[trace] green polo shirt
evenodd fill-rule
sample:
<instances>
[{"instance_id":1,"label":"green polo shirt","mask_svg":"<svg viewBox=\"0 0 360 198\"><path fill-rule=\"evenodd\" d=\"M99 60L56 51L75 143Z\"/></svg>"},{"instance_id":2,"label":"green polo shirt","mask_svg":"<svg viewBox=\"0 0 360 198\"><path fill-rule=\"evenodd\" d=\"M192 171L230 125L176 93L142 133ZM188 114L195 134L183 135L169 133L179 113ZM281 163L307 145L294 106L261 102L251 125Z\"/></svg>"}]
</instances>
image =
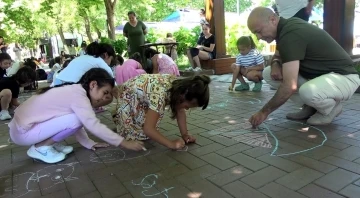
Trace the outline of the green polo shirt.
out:
<instances>
[{"instance_id":1,"label":"green polo shirt","mask_svg":"<svg viewBox=\"0 0 360 198\"><path fill-rule=\"evenodd\" d=\"M352 60L346 51L325 31L298 18L292 18L288 19L280 18L280 20L277 29L277 36L276 40L277 44L277 49L279 52L283 63L298 60L300 61L300 65L299 74L306 79L312 79L327 73L334 72L344 75L351 74L357 74Z\"/></svg>"}]
</instances>

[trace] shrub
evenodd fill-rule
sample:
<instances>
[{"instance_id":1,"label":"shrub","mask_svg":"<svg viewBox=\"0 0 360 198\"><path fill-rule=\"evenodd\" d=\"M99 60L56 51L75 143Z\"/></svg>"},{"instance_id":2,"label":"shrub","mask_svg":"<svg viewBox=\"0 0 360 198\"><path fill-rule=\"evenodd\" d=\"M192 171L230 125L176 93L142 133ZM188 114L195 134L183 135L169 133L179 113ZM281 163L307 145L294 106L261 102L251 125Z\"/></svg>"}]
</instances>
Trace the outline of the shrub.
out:
<instances>
[{"instance_id":1,"label":"shrub","mask_svg":"<svg viewBox=\"0 0 360 198\"><path fill-rule=\"evenodd\" d=\"M258 49L260 52L264 49L265 45L263 42L259 42L255 35L253 35L247 27L248 26L236 24L230 27L228 26L227 25L225 30L226 32L226 44L227 54L234 56L235 56L238 54L238 50L236 44L237 40L242 36L247 36L251 35L257 47L257 51Z\"/></svg>"},{"instance_id":2,"label":"shrub","mask_svg":"<svg viewBox=\"0 0 360 198\"><path fill-rule=\"evenodd\" d=\"M173 35L178 43L179 43L177 49L178 55L184 55L186 52L187 48L192 47L190 46L195 46L198 38L200 34L200 27L196 27L192 29L184 28L186 27L181 27L178 31L174 32Z\"/></svg>"},{"instance_id":3,"label":"shrub","mask_svg":"<svg viewBox=\"0 0 360 198\"><path fill-rule=\"evenodd\" d=\"M100 38L100 42L109 44L113 46L115 50L116 53L122 55L125 50L126 52L127 44L127 43L124 37L124 36L120 35L122 36L117 36L117 38L116 40L112 40L106 37L102 37Z\"/></svg>"}]
</instances>

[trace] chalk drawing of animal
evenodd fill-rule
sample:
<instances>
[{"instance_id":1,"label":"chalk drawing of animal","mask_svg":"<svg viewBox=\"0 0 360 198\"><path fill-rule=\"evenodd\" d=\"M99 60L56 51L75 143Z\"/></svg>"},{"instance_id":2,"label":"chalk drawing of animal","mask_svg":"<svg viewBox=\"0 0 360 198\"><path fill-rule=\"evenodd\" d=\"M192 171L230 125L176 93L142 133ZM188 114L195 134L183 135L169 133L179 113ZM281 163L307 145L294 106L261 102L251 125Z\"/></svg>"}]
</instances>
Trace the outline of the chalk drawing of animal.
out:
<instances>
[{"instance_id":1,"label":"chalk drawing of animal","mask_svg":"<svg viewBox=\"0 0 360 198\"><path fill-rule=\"evenodd\" d=\"M0 197L12 197L16 198L21 197L27 194L35 191L44 190L51 188L59 184L79 179L80 178L72 176L75 170L75 165L79 162L71 162L73 163L61 164L47 166L35 172L26 172L18 174L12 176L4 176L0 177L0 184L4 184L5 188L3 194L0 194ZM43 188L39 189L39 187L40 186Z\"/></svg>"}]
</instances>

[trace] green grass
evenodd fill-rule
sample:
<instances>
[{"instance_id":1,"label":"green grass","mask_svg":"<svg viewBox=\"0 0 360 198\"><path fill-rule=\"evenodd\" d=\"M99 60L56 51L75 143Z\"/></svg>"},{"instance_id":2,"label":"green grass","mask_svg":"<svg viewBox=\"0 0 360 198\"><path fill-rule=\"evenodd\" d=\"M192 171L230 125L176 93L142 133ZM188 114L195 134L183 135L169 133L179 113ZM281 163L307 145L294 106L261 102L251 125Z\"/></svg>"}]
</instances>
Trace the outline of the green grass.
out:
<instances>
[{"instance_id":1,"label":"green grass","mask_svg":"<svg viewBox=\"0 0 360 198\"><path fill-rule=\"evenodd\" d=\"M179 70L184 70L190 66L188 59L185 55L179 55L177 61L176 59L176 63L177 65Z\"/></svg>"}]
</instances>

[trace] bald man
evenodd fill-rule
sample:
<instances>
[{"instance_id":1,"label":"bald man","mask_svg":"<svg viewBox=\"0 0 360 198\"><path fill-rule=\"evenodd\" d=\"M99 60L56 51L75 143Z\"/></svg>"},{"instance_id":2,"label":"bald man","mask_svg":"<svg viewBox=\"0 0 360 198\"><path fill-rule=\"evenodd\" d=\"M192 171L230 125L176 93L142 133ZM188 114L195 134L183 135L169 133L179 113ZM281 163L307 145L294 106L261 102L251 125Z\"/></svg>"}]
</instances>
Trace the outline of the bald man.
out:
<instances>
[{"instance_id":1,"label":"bald man","mask_svg":"<svg viewBox=\"0 0 360 198\"><path fill-rule=\"evenodd\" d=\"M262 7L258 7L253 10L249 16L248 21L248 27L258 38L270 43L276 39L277 46L276 57L271 66L264 69L263 73L263 77L266 82L272 86L277 88L277 91L270 101L258 112L251 117L249 121L255 127L262 123L268 116L272 112L281 106L290 98L296 102L303 104L303 108L299 112L287 114L287 119L302 120L307 119L307 123L311 125L325 125L331 123L335 117L341 113L342 109L342 101L350 99L360 84L359 76L353 65L353 61L343 48L325 31L302 20L297 18L288 18L290 19L279 18L272 10Z\"/></svg>"}]
</instances>

